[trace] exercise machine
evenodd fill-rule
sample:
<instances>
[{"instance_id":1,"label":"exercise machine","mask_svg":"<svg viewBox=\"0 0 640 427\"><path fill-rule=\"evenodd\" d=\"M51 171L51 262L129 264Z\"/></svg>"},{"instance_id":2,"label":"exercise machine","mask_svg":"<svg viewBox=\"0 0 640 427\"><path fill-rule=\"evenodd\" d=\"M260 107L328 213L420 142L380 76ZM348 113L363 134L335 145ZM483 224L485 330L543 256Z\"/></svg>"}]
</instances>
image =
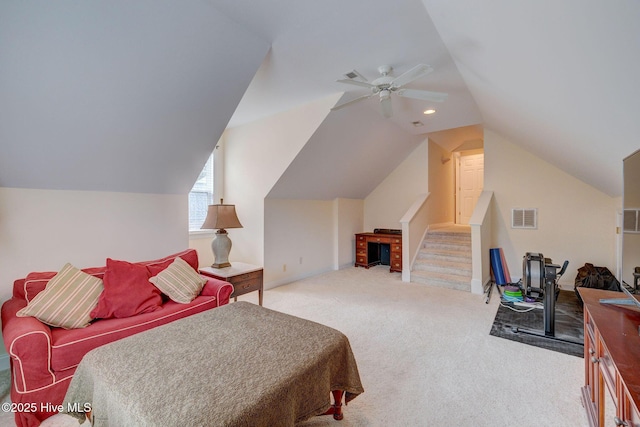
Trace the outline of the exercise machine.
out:
<instances>
[{"instance_id":1,"label":"exercise machine","mask_svg":"<svg viewBox=\"0 0 640 427\"><path fill-rule=\"evenodd\" d=\"M583 344L582 342L565 338L559 338L555 336L555 306L559 291L558 281L565 271L569 263L567 259L562 266L552 263L551 259L545 257L539 253L531 253L527 252L523 258L523 276L521 284L521 289L525 300L543 302L544 326L543 332L526 328L514 327L514 332L524 333L572 343Z\"/></svg>"}]
</instances>

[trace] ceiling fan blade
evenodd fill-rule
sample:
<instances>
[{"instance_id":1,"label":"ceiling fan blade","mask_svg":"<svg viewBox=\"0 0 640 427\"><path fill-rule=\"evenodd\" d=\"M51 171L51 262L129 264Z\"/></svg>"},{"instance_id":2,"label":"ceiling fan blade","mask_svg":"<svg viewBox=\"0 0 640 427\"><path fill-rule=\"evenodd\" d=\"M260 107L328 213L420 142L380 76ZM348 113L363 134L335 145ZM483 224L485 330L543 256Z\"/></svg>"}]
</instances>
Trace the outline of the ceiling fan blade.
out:
<instances>
[{"instance_id":1,"label":"ceiling fan blade","mask_svg":"<svg viewBox=\"0 0 640 427\"><path fill-rule=\"evenodd\" d=\"M371 94L365 95L343 103L335 106L330 110L333 111L338 110L342 108L353 104L358 102L369 98L373 96L375 94Z\"/></svg>"},{"instance_id":2,"label":"ceiling fan blade","mask_svg":"<svg viewBox=\"0 0 640 427\"><path fill-rule=\"evenodd\" d=\"M409 89L400 89L395 92L400 96L408 98L423 100L437 102L441 102L445 101L448 97L448 93L435 92L423 90Z\"/></svg>"},{"instance_id":3,"label":"ceiling fan blade","mask_svg":"<svg viewBox=\"0 0 640 427\"><path fill-rule=\"evenodd\" d=\"M393 80L390 85L393 87L398 88L432 72L434 70L431 66L423 64L419 64Z\"/></svg>"},{"instance_id":4,"label":"ceiling fan blade","mask_svg":"<svg viewBox=\"0 0 640 427\"><path fill-rule=\"evenodd\" d=\"M340 79L336 81L338 82L353 85L364 87L371 89L375 88L376 86L366 82L357 81L357 80L344 79Z\"/></svg>"},{"instance_id":5,"label":"ceiling fan blade","mask_svg":"<svg viewBox=\"0 0 640 427\"><path fill-rule=\"evenodd\" d=\"M387 118L389 118L393 116L392 106L391 99L390 97L386 97L381 99L380 102L381 107L383 116Z\"/></svg>"}]
</instances>

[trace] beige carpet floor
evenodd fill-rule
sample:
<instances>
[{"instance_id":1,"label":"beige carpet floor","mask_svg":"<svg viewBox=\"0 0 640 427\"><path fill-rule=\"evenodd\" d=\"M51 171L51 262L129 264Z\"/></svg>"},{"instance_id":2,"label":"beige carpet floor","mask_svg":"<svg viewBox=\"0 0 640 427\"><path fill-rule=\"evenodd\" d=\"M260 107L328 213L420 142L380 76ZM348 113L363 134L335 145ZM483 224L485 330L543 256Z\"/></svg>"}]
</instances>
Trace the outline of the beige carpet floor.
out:
<instances>
[{"instance_id":1,"label":"beige carpet floor","mask_svg":"<svg viewBox=\"0 0 640 427\"><path fill-rule=\"evenodd\" d=\"M390 274L385 266L369 269L349 268L316 276L267 291L264 298L265 307L306 318L336 328L347 335L356 358L365 392L344 408L345 418L339 422L329 417L317 417L302 424L306 427L333 426L482 426L515 425L520 426L587 425L586 416L580 402L580 388L583 383L584 368L583 359L488 335L499 303L496 294L487 305L481 296L419 284L401 282L399 273ZM46 427L78 426L77 422L58 414L42 424ZM257 294L244 295L241 299L257 303ZM0 425L11 425L2 423L8 418L0 417Z\"/></svg>"}]
</instances>

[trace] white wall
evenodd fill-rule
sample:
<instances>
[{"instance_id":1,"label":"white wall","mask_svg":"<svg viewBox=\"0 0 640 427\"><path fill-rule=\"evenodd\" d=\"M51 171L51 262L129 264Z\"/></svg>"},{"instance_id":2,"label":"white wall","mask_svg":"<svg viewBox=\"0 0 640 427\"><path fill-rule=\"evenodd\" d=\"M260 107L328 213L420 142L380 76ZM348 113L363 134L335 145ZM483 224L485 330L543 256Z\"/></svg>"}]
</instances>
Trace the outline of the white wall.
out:
<instances>
[{"instance_id":1,"label":"white wall","mask_svg":"<svg viewBox=\"0 0 640 427\"><path fill-rule=\"evenodd\" d=\"M355 252L355 233L362 231L364 200L339 198L332 201L318 200L279 199L266 198L265 203L265 265L270 267L265 272L265 287L270 288L324 272L341 268L353 267Z\"/></svg>"},{"instance_id":2,"label":"white wall","mask_svg":"<svg viewBox=\"0 0 640 427\"><path fill-rule=\"evenodd\" d=\"M238 217L243 225L243 229L233 229L228 232L234 245L230 254L230 261L241 261L265 266L265 276L271 275L270 269L276 267L265 264L264 253L265 244L264 237L264 200L266 196L288 166L318 127L335 103L336 97L332 96L259 121L228 129L224 136L224 156L225 160L224 195L225 203L235 204Z\"/></svg>"},{"instance_id":3,"label":"white wall","mask_svg":"<svg viewBox=\"0 0 640 427\"><path fill-rule=\"evenodd\" d=\"M362 231L372 231L377 228L401 229L400 220L415 201L418 195L428 193L428 143L426 139L416 147L413 152L366 197L364 203L364 227Z\"/></svg>"},{"instance_id":4,"label":"white wall","mask_svg":"<svg viewBox=\"0 0 640 427\"><path fill-rule=\"evenodd\" d=\"M215 230L209 230L205 233L195 233L190 235L188 243L190 249L195 249L198 253L199 267L207 267L212 265L215 260L211 247L211 243L215 237ZM230 255L234 252L235 246L232 237L231 238L232 244ZM232 233L235 229L231 229L227 230L231 237Z\"/></svg>"},{"instance_id":5,"label":"white wall","mask_svg":"<svg viewBox=\"0 0 640 427\"><path fill-rule=\"evenodd\" d=\"M0 294L4 300L11 296L13 281L33 271L58 271L67 261L80 268L105 265L106 258L139 261L160 257L188 248L188 195L162 195L148 194L0 188L0 259L2 263L0 270Z\"/></svg>"},{"instance_id":6,"label":"white wall","mask_svg":"<svg viewBox=\"0 0 640 427\"><path fill-rule=\"evenodd\" d=\"M590 186L515 145L491 130L485 129L484 147L485 153L485 190L494 191L493 216L493 247L503 247L512 279L522 277L522 258L526 252L538 252L560 264L565 260L569 260L569 267L560 282L566 286L572 286L576 275L576 270L587 262L615 271L615 241L616 213L619 208L619 201ZM511 229L511 208L538 208L538 228L534 230Z\"/></svg>"},{"instance_id":7,"label":"white wall","mask_svg":"<svg viewBox=\"0 0 640 427\"><path fill-rule=\"evenodd\" d=\"M455 161L452 153L446 150L433 141L429 141L428 148L428 186L430 195L429 198L429 216L431 224L438 223L455 222Z\"/></svg>"},{"instance_id":8,"label":"white wall","mask_svg":"<svg viewBox=\"0 0 640 427\"><path fill-rule=\"evenodd\" d=\"M344 268L353 265L355 261L355 233L362 232L364 217L364 200L360 199L349 199L339 198L334 200L333 204L334 224L334 261L333 268L336 269Z\"/></svg>"},{"instance_id":9,"label":"white wall","mask_svg":"<svg viewBox=\"0 0 640 427\"><path fill-rule=\"evenodd\" d=\"M270 267L265 270L265 288L269 288L321 273L333 269L333 239L334 235L333 206L333 201L272 199L265 199L265 249L264 253L265 265Z\"/></svg>"}]
</instances>

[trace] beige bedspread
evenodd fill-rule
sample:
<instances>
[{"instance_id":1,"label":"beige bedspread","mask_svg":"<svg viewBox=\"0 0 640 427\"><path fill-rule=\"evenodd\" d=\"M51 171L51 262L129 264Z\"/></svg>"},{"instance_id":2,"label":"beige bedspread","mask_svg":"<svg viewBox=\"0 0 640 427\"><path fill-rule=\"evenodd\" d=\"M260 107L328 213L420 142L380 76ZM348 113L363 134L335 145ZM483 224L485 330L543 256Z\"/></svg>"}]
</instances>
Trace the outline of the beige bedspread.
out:
<instances>
[{"instance_id":1,"label":"beige bedspread","mask_svg":"<svg viewBox=\"0 0 640 427\"><path fill-rule=\"evenodd\" d=\"M100 347L85 355L70 384L63 406L90 404L95 426L286 426L324 412L330 407L330 390L345 390L347 402L364 391L348 339L337 330L306 320L274 311L246 302L237 302L188 317ZM72 415L83 419L84 414L66 411Z\"/></svg>"}]
</instances>

